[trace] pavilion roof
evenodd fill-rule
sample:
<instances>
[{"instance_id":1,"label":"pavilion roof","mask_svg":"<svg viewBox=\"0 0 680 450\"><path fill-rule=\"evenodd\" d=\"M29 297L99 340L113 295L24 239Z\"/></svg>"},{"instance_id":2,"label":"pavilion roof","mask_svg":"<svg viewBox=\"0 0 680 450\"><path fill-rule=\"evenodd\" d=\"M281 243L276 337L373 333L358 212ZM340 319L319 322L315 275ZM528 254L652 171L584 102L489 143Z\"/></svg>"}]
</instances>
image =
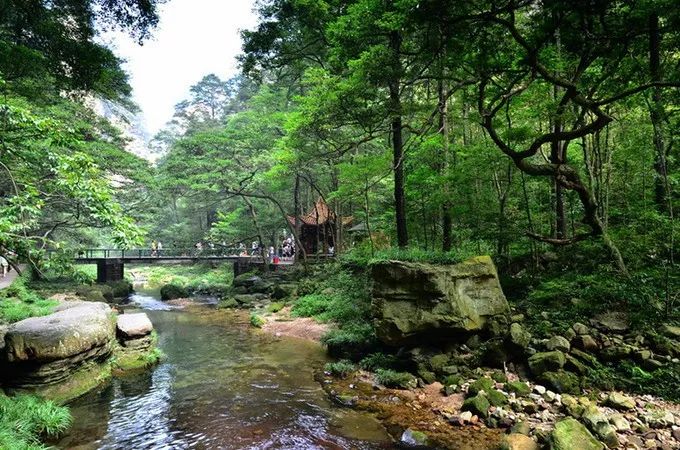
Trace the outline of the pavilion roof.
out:
<instances>
[{"instance_id":1,"label":"pavilion roof","mask_svg":"<svg viewBox=\"0 0 680 450\"><path fill-rule=\"evenodd\" d=\"M319 198L315 203L314 207L312 207L308 213L300 216L300 221L304 224L314 226L324 225L329 222L336 222L336 215L322 198ZM353 217L349 216L350 217L341 217L342 224L346 225L352 222ZM293 226L295 223L295 216L288 216L289 221Z\"/></svg>"}]
</instances>

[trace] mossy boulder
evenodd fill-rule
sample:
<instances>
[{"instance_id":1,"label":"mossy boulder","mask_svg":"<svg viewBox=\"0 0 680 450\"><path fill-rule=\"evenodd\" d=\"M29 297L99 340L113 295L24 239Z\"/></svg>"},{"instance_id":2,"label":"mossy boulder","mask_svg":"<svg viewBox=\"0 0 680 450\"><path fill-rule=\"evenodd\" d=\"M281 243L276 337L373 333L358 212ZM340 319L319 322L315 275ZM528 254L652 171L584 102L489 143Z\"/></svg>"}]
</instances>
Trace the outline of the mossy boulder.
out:
<instances>
[{"instance_id":1,"label":"mossy boulder","mask_svg":"<svg viewBox=\"0 0 680 450\"><path fill-rule=\"evenodd\" d=\"M604 450L604 445L595 438L588 430L585 426L578 421L572 418L566 418L556 423L553 431L550 437L550 450Z\"/></svg>"},{"instance_id":2,"label":"mossy boulder","mask_svg":"<svg viewBox=\"0 0 680 450\"><path fill-rule=\"evenodd\" d=\"M468 394L472 396L476 395L482 391L488 392L493 389L494 383L492 379L487 377L482 377L471 383L468 389Z\"/></svg>"},{"instance_id":3,"label":"mossy boulder","mask_svg":"<svg viewBox=\"0 0 680 450\"><path fill-rule=\"evenodd\" d=\"M566 363L566 357L561 351L557 351L544 352L533 354L528 360L529 367L534 375L539 376L548 371L555 371L563 368Z\"/></svg>"},{"instance_id":4,"label":"mossy boulder","mask_svg":"<svg viewBox=\"0 0 680 450\"><path fill-rule=\"evenodd\" d=\"M576 394L580 394L580 380L578 376L570 372L563 370L556 371L548 371L540 375L539 379L557 392L561 393Z\"/></svg>"},{"instance_id":5,"label":"mossy boulder","mask_svg":"<svg viewBox=\"0 0 680 450\"><path fill-rule=\"evenodd\" d=\"M219 305L218 303L219 308L236 308L240 306L236 299L232 297L228 297L221 300L220 299Z\"/></svg>"},{"instance_id":6,"label":"mossy boulder","mask_svg":"<svg viewBox=\"0 0 680 450\"><path fill-rule=\"evenodd\" d=\"M494 264L489 256L481 256L453 265L435 265L417 262L385 261L374 264L371 269L373 282L373 313L377 337L386 344L397 346L415 342L424 337L445 339L463 333L490 331L491 324L499 322L495 316L503 316L505 324L510 311L508 303L502 291Z\"/></svg>"},{"instance_id":7,"label":"mossy boulder","mask_svg":"<svg viewBox=\"0 0 680 450\"><path fill-rule=\"evenodd\" d=\"M486 394L489 403L493 406L499 407L508 404L508 399L505 394L495 389L490 389Z\"/></svg>"},{"instance_id":8,"label":"mossy boulder","mask_svg":"<svg viewBox=\"0 0 680 450\"><path fill-rule=\"evenodd\" d=\"M450 359L448 355L444 354L438 354L433 356L429 359L429 363L430 367L434 372L439 373L443 373L443 368L448 365Z\"/></svg>"},{"instance_id":9,"label":"mossy boulder","mask_svg":"<svg viewBox=\"0 0 680 450\"><path fill-rule=\"evenodd\" d=\"M297 285L290 283L282 283L276 285L273 289L271 296L275 299L280 300L278 299L290 298L295 297L297 293Z\"/></svg>"},{"instance_id":10,"label":"mossy boulder","mask_svg":"<svg viewBox=\"0 0 680 450\"><path fill-rule=\"evenodd\" d=\"M75 301L62 303L56 307L54 313L46 316L29 318L11 325L6 334L5 363L1 375L4 379L4 388L10 392L31 392L60 402L64 402L83 394L111 375L106 362L110 356L115 345L115 317L109 306L105 303Z\"/></svg>"},{"instance_id":11,"label":"mossy boulder","mask_svg":"<svg viewBox=\"0 0 680 450\"><path fill-rule=\"evenodd\" d=\"M489 401L483 394L478 394L465 400L463 404L461 409L464 411L468 411L483 418L488 418L488 411L491 405Z\"/></svg>"},{"instance_id":12,"label":"mossy boulder","mask_svg":"<svg viewBox=\"0 0 680 450\"><path fill-rule=\"evenodd\" d=\"M429 441L427 434L421 431L416 430L409 428L403 432L400 440L401 444L410 447L417 447L421 448L428 447Z\"/></svg>"},{"instance_id":13,"label":"mossy boulder","mask_svg":"<svg viewBox=\"0 0 680 450\"><path fill-rule=\"evenodd\" d=\"M526 350L530 343L532 337L530 333L519 323L516 322L511 324L508 338L508 342L509 346L514 352L518 353L522 353Z\"/></svg>"},{"instance_id":14,"label":"mossy boulder","mask_svg":"<svg viewBox=\"0 0 680 450\"><path fill-rule=\"evenodd\" d=\"M97 284L95 285L84 285L77 287L75 292L77 296L87 301L94 302L109 302L113 301L114 297L113 289L109 286L104 284Z\"/></svg>"},{"instance_id":15,"label":"mossy boulder","mask_svg":"<svg viewBox=\"0 0 680 450\"><path fill-rule=\"evenodd\" d=\"M527 383L519 381L512 381L505 384L505 388L508 392L515 393L519 397L527 396L531 393L531 389Z\"/></svg>"},{"instance_id":16,"label":"mossy boulder","mask_svg":"<svg viewBox=\"0 0 680 450\"><path fill-rule=\"evenodd\" d=\"M185 298L189 296L188 290L182 286L175 284L166 284L161 288L160 292L162 300L172 300L180 298Z\"/></svg>"},{"instance_id":17,"label":"mossy boulder","mask_svg":"<svg viewBox=\"0 0 680 450\"><path fill-rule=\"evenodd\" d=\"M112 291L113 298L122 298L126 297L133 292L133 288L132 284L127 280L119 280L117 281L107 282L106 285L110 287Z\"/></svg>"}]
</instances>

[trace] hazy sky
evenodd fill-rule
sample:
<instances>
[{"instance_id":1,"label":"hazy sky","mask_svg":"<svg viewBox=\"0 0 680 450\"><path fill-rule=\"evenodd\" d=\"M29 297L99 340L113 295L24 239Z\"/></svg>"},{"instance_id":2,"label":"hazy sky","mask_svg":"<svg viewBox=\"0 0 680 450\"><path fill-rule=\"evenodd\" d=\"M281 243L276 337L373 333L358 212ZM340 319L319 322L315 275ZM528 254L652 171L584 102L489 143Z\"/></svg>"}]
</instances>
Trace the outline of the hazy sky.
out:
<instances>
[{"instance_id":1,"label":"hazy sky","mask_svg":"<svg viewBox=\"0 0 680 450\"><path fill-rule=\"evenodd\" d=\"M189 88L207 74L214 73L223 78L228 78L237 72L235 57L240 53L241 43L238 30L255 27L256 17L252 10L255 0L169 0L166 4L160 6L160 22L151 39L140 46L126 35L121 33L109 33L102 38L118 55L127 61L124 66L130 77L134 99L142 110L147 129L153 136L172 117L175 104L187 97Z\"/></svg>"}]
</instances>

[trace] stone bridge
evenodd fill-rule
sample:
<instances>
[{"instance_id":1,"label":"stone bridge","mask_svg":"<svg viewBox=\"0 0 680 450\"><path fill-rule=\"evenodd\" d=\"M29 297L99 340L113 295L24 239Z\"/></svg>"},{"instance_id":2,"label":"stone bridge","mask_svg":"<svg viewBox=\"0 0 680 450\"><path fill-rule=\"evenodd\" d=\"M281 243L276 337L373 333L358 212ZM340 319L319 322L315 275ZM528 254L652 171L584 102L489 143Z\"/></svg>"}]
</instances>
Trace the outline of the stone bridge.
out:
<instances>
[{"instance_id":1,"label":"stone bridge","mask_svg":"<svg viewBox=\"0 0 680 450\"><path fill-rule=\"evenodd\" d=\"M224 249L169 248L160 250L140 249L87 249L79 251L74 259L76 264L97 264L97 282L117 281L123 279L125 264L191 264L209 262L233 262L235 276L256 269L263 269L264 263L261 256L239 255L236 249ZM271 271L278 270L281 266L291 266L294 262L287 260L274 264L268 264Z\"/></svg>"}]
</instances>

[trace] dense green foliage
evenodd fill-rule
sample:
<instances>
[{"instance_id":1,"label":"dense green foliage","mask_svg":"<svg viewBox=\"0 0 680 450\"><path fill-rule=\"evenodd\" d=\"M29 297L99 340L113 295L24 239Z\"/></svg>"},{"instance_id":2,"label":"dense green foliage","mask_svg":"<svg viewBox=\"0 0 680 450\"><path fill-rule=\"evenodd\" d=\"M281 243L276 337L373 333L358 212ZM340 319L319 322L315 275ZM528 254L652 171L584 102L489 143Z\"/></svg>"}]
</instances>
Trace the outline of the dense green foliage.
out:
<instances>
[{"instance_id":1,"label":"dense green foliage","mask_svg":"<svg viewBox=\"0 0 680 450\"><path fill-rule=\"evenodd\" d=\"M124 151L125 141L117 129L94 113L91 105L96 102L117 102L133 107L129 99L131 90L119 59L110 50L97 41L97 25L124 29L140 39L145 38L157 21L156 1L125 0L29 1L3 0L0 5L0 173L0 254L13 262L29 261L35 269L42 269L45 248L63 248L62 243L110 242L123 246L139 242L141 232L123 208L120 202L134 196L135 185L148 174L148 164ZM127 188L126 194L114 187L113 179ZM98 228L106 232L92 232Z\"/></svg>"},{"instance_id":2,"label":"dense green foliage","mask_svg":"<svg viewBox=\"0 0 680 450\"><path fill-rule=\"evenodd\" d=\"M598 310L615 306L635 312L642 307L650 321L677 315L678 286L677 239L678 180L677 133L680 78L677 51L680 18L669 0L645 2L607 1L595 5L557 0L543 3L474 1L460 5L436 0L425 2L262 1L258 28L243 33L242 75L226 82L210 74L193 87L190 98L178 106L175 122L159 137L168 151L159 164L159 202L153 234L171 242L251 243L279 246L283 233L301 233L285 216L306 213L321 196L338 216L353 218L350 226L334 229L335 249L356 265L387 258L448 263L476 254L493 254L513 299L535 290L529 301L539 305L577 297ZM331 298L318 296L301 299L295 313L330 320L341 313Z\"/></svg>"}]
</instances>

